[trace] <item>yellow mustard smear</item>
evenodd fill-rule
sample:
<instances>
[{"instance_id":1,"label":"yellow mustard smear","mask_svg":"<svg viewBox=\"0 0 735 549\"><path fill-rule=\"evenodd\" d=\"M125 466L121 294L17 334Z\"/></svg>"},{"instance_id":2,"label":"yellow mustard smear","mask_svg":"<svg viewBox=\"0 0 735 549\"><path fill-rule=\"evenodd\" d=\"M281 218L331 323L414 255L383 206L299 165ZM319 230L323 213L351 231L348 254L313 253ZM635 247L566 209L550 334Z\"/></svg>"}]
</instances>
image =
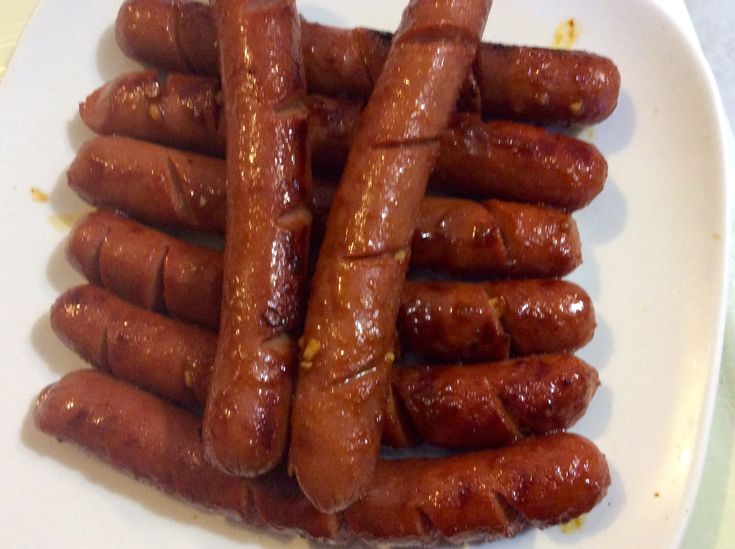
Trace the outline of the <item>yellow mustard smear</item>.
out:
<instances>
[{"instance_id":1,"label":"yellow mustard smear","mask_svg":"<svg viewBox=\"0 0 735 549\"><path fill-rule=\"evenodd\" d=\"M48 194L35 187L31 187L30 191L31 193L31 197L33 201L41 203L48 202L49 198Z\"/></svg>"},{"instance_id":2,"label":"yellow mustard smear","mask_svg":"<svg viewBox=\"0 0 735 549\"><path fill-rule=\"evenodd\" d=\"M581 515L560 526L561 532L565 534L571 534L579 530L583 525L586 519L585 515Z\"/></svg>"},{"instance_id":3,"label":"yellow mustard smear","mask_svg":"<svg viewBox=\"0 0 735 549\"><path fill-rule=\"evenodd\" d=\"M555 31L552 47L563 49L571 49L577 41L580 35L581 31L579 26L576 22L574 18L569 18L558 25Z\"/></svg>"}]
</instances>

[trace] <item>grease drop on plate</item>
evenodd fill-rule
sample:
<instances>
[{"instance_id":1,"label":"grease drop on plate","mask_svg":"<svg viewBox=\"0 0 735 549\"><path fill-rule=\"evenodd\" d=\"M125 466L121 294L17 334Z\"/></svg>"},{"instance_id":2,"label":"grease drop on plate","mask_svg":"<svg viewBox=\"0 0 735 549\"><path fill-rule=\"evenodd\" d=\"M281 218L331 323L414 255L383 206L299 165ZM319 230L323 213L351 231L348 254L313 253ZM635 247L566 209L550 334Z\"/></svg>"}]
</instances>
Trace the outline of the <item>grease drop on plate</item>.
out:
<instances>
[{"instance_id":1,"label":"grease drop on plate","mask_svg":"<svg viewBox=\"0 0 735 549\"><path fill-rule=\"evenodd\" d=\"M558 25L555 31L552 47L563 49L571 49L579 38L580 33L580 29L574 18L569 18Z\"/></svg>"},{"instance_id":2,"label":"grease drop on plate","mask_svg":"<svg viewBox=\"0 0 735 549\"><path fill-rule=\"evenodd\" d=\"M566 523L562 524L560 527L561 532L565 534L571 534L579 530L583 525L585 521L586 516L582 515L575 518Z\"/></svg>"},{"instance_id":3,"label":"grease drop on plate","mask_svg":"<svg viewBox=\"0 0 735 549\"><path fill-rule=\"evenodd\" d=\"M85 213L71 213L65 214L50 215L48 219L51 225L55 228L62 231L68 231L75 225L76 221L82 217Z\"/></svg>"},{"instance_id":4,"label":"grease drop on plate","mask_svg":"<svg viewBox=\"0 0 735 549\"><path fill-rule=\"evenodd\" d=\"M48 194L35 187L31 187L30 191L31 193L32 200L39 203L48 202L49 198Z\"/></svg>"}]
</instances>

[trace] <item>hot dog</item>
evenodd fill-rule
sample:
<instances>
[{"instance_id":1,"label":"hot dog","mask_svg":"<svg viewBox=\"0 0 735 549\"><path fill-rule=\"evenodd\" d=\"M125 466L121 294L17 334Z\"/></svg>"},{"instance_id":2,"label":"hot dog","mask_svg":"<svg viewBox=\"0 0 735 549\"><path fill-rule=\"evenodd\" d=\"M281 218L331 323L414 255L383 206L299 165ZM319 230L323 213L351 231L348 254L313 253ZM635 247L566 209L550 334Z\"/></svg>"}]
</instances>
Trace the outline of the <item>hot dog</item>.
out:
<instances>
[{"instance_id":1,"label":"hot dog","mask_svg":"<svg viewBox=\"0 0 735 549\"><path fill-rule=\"evenodd\" d=\"M204 415L202 437L207 459L234 475L255 476L267 472L280 462L287 444L288 424L296 350L289 333L301 326L306 290L311 225L309 157L306 144L307 112L302 103L306 91L300 52L299 21L294 0L251 1L217 0L213 10L219 43L227 133L227 209L221 318L217 350Z\"/></svg>"},{"instance_id":2,"label":"hot dog","mask_svg":"<svg viewBox=\"0 0 735 549\"><path fill-rule=\"evenodd\" d=\"M530 435L538 435L570 427L585 411L599 383L597 372L571 354L528 357L510 361L464 366L417 366L392 368L391 389L383 431L383 444L404 447L423 441L442 446L469 447L492 447L510 444ZM82 286L63 293L51 308L51 325L62 341L95 367L194 411L205 401L211 377L217 338L215 334L134 306L95 286Z\"/></svg>"},{"instance_id":3,"label":"hot dog","mask_svg":"<svg viewBox=\"0 0 735 549\"><path fill-rule=\"evenodd\" d=\"M481 202L459 199L426 197L421 200L416 230L411 242L413 267L466 276L505 277L537 277L562 276L574 270L581 262L581 244L575 221L568 213L538 206L492 200ZM185 228L223 230L225 184L223 171L212 172L212 178L202 178L198 169L186 170L194 155L168 154L168 149L112 137L95 139L83 146L68 173L69 185L85 200L99 207L122 210L143 221ZM312 205L314 220L314 239L317 246L322 237L334 190L327 183L315 186ZM121 155L115 152L121 148L129 150ZM179 162L178 155L186 160Z\"/></svg>"},{"instance_id":4,"label":"hot dog","mask_svg":"<svg viewBox=\"0 0 735 549\"><path fill-rule=\"evenodd\" d=\"M593 337L596 323L591 299L582 288L569 282L547 279L543 280L505 281L479 283L407 282L404 286L398 322L402 344L429 360L474 362L485 360L501 360L509 357L559 352L578 349Z\"/></svg>"},{"instance_id":5,"label":"hot dog","mask_svg":"<svg viewBox=\"0 0 735 549\"><path fill-rule=\"evenodd\" d=\"M492 197L550 205L567 209L577 209L587 204L602 190L607 173L607 164L597 149L592 145L568 136L550 133L543 129L517 123L496 121L484 122L476 115L458 114L453 117L440 142L440 155L430 183L434 188L473 197ZM220 120L221 103L217 83L212 80L171 73L164 82L154 72L141 72L122 76L108 83L88 97L80 107L81 117L90 128L102 134L120 134L210 154L223 154L226 138ZM308 99L310 132L315 170L328 177L339 177L359 124L361 103L312 96Z\"/></svg>"},{"instance_id":6,"label":"hot dog","mask_svg":"<svg viewBox=\"0 0 735 549\"><path fill-rule=\"evenodd\" d=\"M496 200L489 200L479 203L460 199L425 197L421 203L418 222L411 243L411 261L413 266L441 270L452 274L491 277L547 277L562 276L574 270L581 262L580 238L573 218L565 212L542 207Z\"/></svg>"},{"instance_id":7,"label":"hot dog","mask_svg":"<svg viewBox=\"0 0 735 549\"><path fill-rule=\"evenodd\" d=\"M225 125L222 119L222 94L218 82L210 78L171 73L162 81L154 71L142 71L121 76L97 89L79 105L80 116L87 126L101 134L121 134L209 154L223 154L225 149Z\"/></svg>"},{"instance_id":8,"label":"hot dog","mask_svg":"<svg viewBox=\"0 0 735 549\"><path fill-rule=\"evenodd\" d=\"M92 283L102 286L132 302L148 309L167 312L178 318L212 327L219 327L222 296L223 264L222 254L206 247L186 243L109 212L99 211L88 215L77 223L67 243L67 257L72 266Z\"/></svg>"},{"instance_id":9,"label":"hot dog","mask_svg":"<svg viewBox=\"0 0 735 549\"><path fill-rule=\"evenodd\" d=\"M530 525L541 527L563 522L589 511L603 498L611 481L605 458L591 442L573 434L559 434L531 439L505 449L484 451L440 459L418 459L379 462L365 496L341 514L320 514L299 492L294 481L279 470L253 481L228 476L205 462L199 435L201 424L197 418L146 393L94 371L79 371L46 388L39 396L34 415L37 428L64 442L71 442L114 467L179 498L251 524L266 524L275 529L293 531L316 539L345 542L358 537L362 539L422 543L441 541L457 542L511 536Z\"/></svg>"},{"instance_id":10,"label":"hot dog","mask_svg":"<svg viewBox=\"0 0 735 549\"><path fill-rule=\"evenodd\" d=\"M514 355L549 353L575 350L590 340L595 328L595 316L590 297L577 285L559 280L530 280L470 284L422 282L407 282L402 295L398 320L401 344L430 361L470 361L499 360ZM103 286L132 303L211 328L219 328L222 276L222 256L211 249L186 243L110 212L100 211L86 216L72 229L66 253L73 267L94 284ZM158 251L153 262L137 262L143 252Z\"/></svg>"},{"instance_id":11,"label":"hot dog","mask_svg":"<svg viewBox=\"0 0 735 549\"><path fill-rule=\"evenodd\" d=\"M609 59L589 53L483 43L479 48L472 74L465 86L465 90L477 90L478 97L465 93L464 104L474 104L479 98L484 116L506 119L510 118L541 123L593 123L606 118L616 107L621 75ZM216 43L207 8L189 1L167 0L126 0L118 14L116 29L118 44L127 55L148 64L168 70L217 75ZM384 63L392 36L386 33L365 29L340 29L302 21L302 44L308 87L311 93L330 95L346 95L367 98Z\"/></svg>"},{"instance_id":12,"label":"hot dog","mask_svg":"<svg viewBox=\"0 0 735 549\"><path fill-rule=\"evenodd\" d=\"M408 5L386 61L365 110L332 205L312 282L304 329L304 343L293 405L289 467L307 497L319 510L336 511L347 507L365 493L378 456L382 417L388 393L388 382L401 289L407 269L411 238L426 185L438 153L438 140L445 130L458 97L461 84L471 65L490 8L491 0L470 0L460 5L450 0L412 0Z\"/></svg>"}]
</instances>

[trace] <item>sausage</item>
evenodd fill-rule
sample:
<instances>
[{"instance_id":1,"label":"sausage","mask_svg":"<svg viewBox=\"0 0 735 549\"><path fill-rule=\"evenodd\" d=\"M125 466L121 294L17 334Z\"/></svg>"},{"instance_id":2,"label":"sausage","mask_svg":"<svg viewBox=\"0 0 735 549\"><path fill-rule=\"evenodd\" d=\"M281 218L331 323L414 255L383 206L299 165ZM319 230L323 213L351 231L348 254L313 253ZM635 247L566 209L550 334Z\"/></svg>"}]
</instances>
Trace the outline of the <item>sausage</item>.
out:
<instances>
[{"instance_id":1,"label":"sausage","mask_svg":"<svg viewBox=\"0 0 735 549\"><path fill-rule=\"evenodd\" d=\"M266 524L276 530L294 531L317 540L347 542L357 537L365 540L424 543L440 541L462 542L514 535L530 525L541 527L564 522L591 510L605 495L611 480L606 460L594 444L580 436L564 433L529 439L507 448L465 454L447 458L380 461L365 496L341 514L319 513L298 490L296 483L279 469L255 480L228 476L205 462L199 435L201 424L195 416L123 383L91 370L71 373L39 394L33 417L37 428L61 441L73 443L94 456L174 496L250 524Z\"/></svg>"},{"instance_id":2,"label":"sausage","mask_svg":"<svg viewBox=\"0 0 735 549\"><path fill-rule=\"evenodd\" d=\"M225 149L225 126L222 120L222 94L218 82L212 78L170 73L163 80L153 71L142 71L123 75L97 89L79 105L80 115L85 124L97 133L106 134L120 134L210 154L222 154Z\"/></svg>"},{"instance_id":3,"label":"sausage","mask_svg":"<svg viewBox=\"0 0 735 549\"><path fill-rule=\"evenodd\" d=\"M591 340L595 327L595 315L591 300L581 287L566 281L529 279L478 283L409 282L403 288L397 324L402 345L430 361L479 361L504 359L511 355L537 354L575 350ZM160 311L177 318L215 329L219 327L219 309L223 271L221 255L205 247L188 244L110 212L100 211L86 215L72 230L67 247L67 257L76 270L94 284L102 286L131 302L145 308ZM145 251L158 250L164 255L151 265L134 261ZM131 257L123 263L116 257Z\"/></svg>"},{"instance_id":4,"label":"sausage","mask_svg":"<svg viewBox=\"0 0 735 549\"><path fill-rule=\"evenodd\" d=\"M491 277L547 277L562 276L571 272L581 263L581 243L574 219L565 212L532 205L492 200L479 203L459 199L426 197L421 204L419 221L411 243L412 265L432 269L440 266L442 271L457 275Z\"/></svg>"},{"instance_id":5,"label":"sausage","mask_svg":"<svg viewBox=\"0 0 735 549\"><path fill-rule=\"evenodd\" d=\"M465 86L466 90L476 90L477 98L465 93L463 104L473 105L479 101L485 117L522 120L546 124L594 123L605 119L615 109L620 87L620 77L617 67L607 58L585 52L483 43L479 47L472 74ZM194 72L213 76L217 74L215 37L204 7L188 1L170 0L126 0L116 20L117 43L127 55L144 63L172 71ZM388 33L365 29L339 29L302 20L302 47L309 91L334 96L343 95L367 98L386 58L392 36Z\"/></svg>"},{"instance_id":6,"label":"sausage","mask_svg":"<svg viewBox=\"0 0 735 549\"><path fill-rule=\"evenodd\" d=\"M305 534L315 538L334 539L339 529L337 517L320 514L301 497L295 497L284 474L278 475L268 485L255 480L247 481L228 475L206 461L200 434L202 424L200 419L147 393L98 372L81 370L67 375L59 382L45 389L38 398L34 415L37 428L63 441L74 442L83 449L115 467L172 495L206 509L222 513L234 519L258 525L268 516L270 526L278 530L298 529ZM286 507L289 513L278 513Z\"/></svg>"},{"instance_id":7,"label":"sausage","mask_svg":"<svg viewBox=\"0 0 735 549\"><path fill-rule=\"evenodd\" d=\"M620 86L620 75L613 62L606 58L579 51L567 51L561 52L542 48L505 46L500 44L488 44L482 52L486 55L477 56L476 75L484 111L500 119L522 120L542 124L582 124L602 121L610 115L616 107Z\"/></svg>"},{"instance_id":8,"label":"sausage","mask_svg":"<svg viewBox=\"0 0 735 549\"><path fill-rule=\"evenodd\" d=\"M466 276L505 277L563 276L581 264L581 243L575 222L569 213L539 206L490 200L482 203L461 199L426 197L421 200L416 229L411 243L413 267ZM205 178L196 167L187 171L187 163L174 164L166 148L115 137L93 139L82 147L68 172L68 184L84 199L97 206L120 210L149 223L164 223L174 227L223 230L224 226L225 184L223 171L212 172L212 178ZM313 212L314 240L317 244L322 238L334 191L328 184L319 184L314 190Z\"/></svg>"},{"instance_id":9,"label":"sausage","mask_svg":"<svg viewBox=\"0 0 735 549\"><path fill-rule=\"evenodd\" d=\"M513 356L520 356L576 350L591 340L596 326L595 315L591 300L585 291L574 283L550 279L532 280L478 283L408 282L404 285L398 322L402 344L429 360L474 362L485 360L500 360Z\"/></svg>"},{"instance_id":10,"label":"sausage","mask_svg":"<svg viewBox=\"0 0 735 549\"><path fill-rule=\"evenodd\" d=\"M431 187L450 193L482 198L492 197L534 203L540 203L571 210L578 209L589 203L602 190L607 174L606 160L594 146L569 136L551 133L544 129L518 123L497 121L483 122L477 115L457 114L452 119L440 142L440 154L430 182ZM80 109L83 120L93 130L103 134L115 133L210 154L223 154L225 146L216 81L204 82L201 77L172 74L163 83L153 71L124 75L106 84L87 98ZM352 141L359 126L361 103L310 96L307 102L310 112L309 122L315 170L325 178L339 178ZM145 92L149 87L157 90L155 94ZM202 97L193 98L198 89Z\"/></svg>"},{"instance_id":11,"label":"sausage","mask_svg":"<svg viewBox=\"0 0 735 549\"><path fill-rule=\"evenodd\" d=\"M205 401L212 371L217 343L217 335L196 327L132 305L95 286L80 286L66 291L56 301L51 309L50 319L53 330L64 343L94 367L195 411Z\"/></svg>"},{"instance_id":12,"label":"sausage","mask_svg":"<svg viewBox=\"0 0 735 549\"><path fill-rule=\"evenodd\" d=\"M94 206L127 211L136 217L154 223L210 231L224 232L226 208L226 178L225 163L221 159L182 151L124 137L111 136L93 138L81 146L67 173L67 179L70 186L82 199Z\"/></svg>"},{"instance_id":13,"label":"sausage","mask_svg":"<svg viewBox=\"0 0 735 549\"><path fill-rule=\"evenodd\" d=\"M167 70L201 74L213 76L219 73L217 42L217 37L211 18L210 8L198 2L167 2L155 0L135 0L123 2L117 16L115 26L117 42L122 50L130 57Z\"/></svg>"},{"instance_id":14,"label":"sausage","mask_svg":"<svg viewBox=\"0 0 735 549\"><path fill-rule=\"evenodd\" d=\"M180 319L212 327L219 326L223 272L222 254L206 247L190 244L153 230L111 212L99 211L87 215L76 224L68 240L66 254L71 265L91 283L102 286L132 302L150 310L165 311Z\"/></svg>"},{"instance_id":15,"label":"sausage","mask_svg":"<svg viewBox=\"0 0 735 549\"><path fill-rule=\"evenodd\" d=\"M301 103L306 91L300 52L299 20L294 0L253 1L217 0L214 8L222 71L227 133L226 194L227 210L220 333L204 416L202 437L207 459L231 474L254 477L270 470L280 462L287 446L288 420L297 350L289 334L301 327L307 284L311 218L309 207L311 182L306 140L307 112ZM273 41L281 47L272 49Z\"/></svg>"},{"instance_id":16,"label":"sausage","mask_svg":"<svg viewBox=\"0 0 735 549\"><path fill-rule=\"evenodd\" d=\"M570 354L536 356L501 362L463 366L414 366L394 367L391 372L391 389L383 431L383 444L399 447L412 446L422 441L441 446L460 447L493 447L510 444L530 435L538 435L570 427L585 411L599 383L597 371ZM131 305L96 286L81 286L61 294L51 309L51 324L58 337L85 360L97 368L194 411L205 401L211 377L217 338L215 334Z\"/></svg>"},{"instance_id":17,"label":"sausage","mask_svg":"<svg viewBox=\"0 0 735 549\"><path fill-rule=\"evenodd\" d=\"M491 4L490 0L472 0L459 5L452 1L412 0L408 5L386 61L365 110L333 202L315 270L304 329L304 343L293 406L289 466L307 497L319 510L334 511L346 508L363 494L372 476L379 449L379 433L388 391L388 381L401 288L407 270L410 241L428 178L438 153L438 139L446 127L457 99L462 81L472 62Z\"/></svg>"}]
</instances>

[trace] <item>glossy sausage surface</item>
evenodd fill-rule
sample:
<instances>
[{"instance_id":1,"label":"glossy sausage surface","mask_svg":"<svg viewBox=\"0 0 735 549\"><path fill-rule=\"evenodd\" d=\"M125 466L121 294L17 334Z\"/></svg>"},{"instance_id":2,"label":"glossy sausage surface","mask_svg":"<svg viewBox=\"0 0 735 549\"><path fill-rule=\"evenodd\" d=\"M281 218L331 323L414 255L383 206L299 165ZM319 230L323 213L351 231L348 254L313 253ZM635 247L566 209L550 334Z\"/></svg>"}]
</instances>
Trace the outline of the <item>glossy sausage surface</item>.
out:
<instances>
[{"instance_id":1,"label":"glossy sausage surface","mask_svg":"<svg viewBox=\"0 0 735 549\"><path fill-rule=\"evenodd\" d=\"M560 434L530 439L508 448L466 454L449 458L380 461L365 496L339 515L318 513L299 492L295 482L279 470L253 481L229 476L209 465L203 457L197 418L140 390L93 371L79 371L46 388L40 395L33 415L37 428L63 442L74 443L92 455L172 495L251 524L265 524L277 530L294 531L311 538L343 542L357 537L368 540L422 543L442 541L461 542L511 536L530 525L542 527L564 522L591 510L603 498L611 481L606 459L590 441L572 434Z\"/></svg>"},{"instance_id":2,"label":"glossy sausage surface","mask_svg":"<svg viewBox=\"0 0 735 549\"><path fill-rule=\"evenodd\" d=\"M564 276L581 264L581 244L575 221L567 212L527 204L495 201L480 202L442 197L422 197L412 241L412 267L465 276L502 277ZM134 217L150 223L195 229L224 230L225 186L224 170L213 170L209 178L203 176L197 165L192 168L193 155L188 156L189 163L172 164L170 149L117 137L101 137L88 142L79 152L68 172L68 184L84 199L97 206L124 211ZM315 186L312 203L314 247L318 249L331 206L334 188L325 182Z\"/></svg>"},{"instance_id":3,"label":"glossy sausage surface","mask_svg":"<svg viewBox=\"0 0 735 549\"><path fill-rule=\"evenodd\" d=\"M450 0L412 0L406 9L385 64L362 116L362 123L355 138L330 213L311 286L299 374L293 403L289 467L307 497L321 510L334 511L346 508L363 494L372 477L379 449L382 417L387 399L397 314L419 207L438 152L438 139L445 130L459 94L461 84L469 69L490 8L491 0L471 0L460 3Z\"/></svg>"},{"instance_id":4,"label":"glossy sausage surface","mask_svg":"<svg viewBox=\"0 0 735 549\"><path fill-rule=\"evenodd\" d=\"M615 109L620 87L620 75L616 66L607 58L586 52L484 43L479 47L471 78L464 85L462 106L481 106L484 116L505 119L517 119L547 124L593 123L606 118ZM169 0L127 0L121 8L116 23L117 42L126 54L145 63L168 70L217 75L216 42L211 22L200 5L189 1ZM367 98L384 64L392 37L389 33L360 28L341 29L303 21L303 53L310 92L328 95L346 95Z\"/></svg>"},{"instance_id":5,"label":"glossy sausage surface","mask_svg":"<svg viewBox=\"0 0 735 549\"><path fill-rule=\"evenodd\" d=\"M305 305L311 222L310 204L311 178L306 138L306 110L301 103L306 91L301 57L299 20L294 0L255 1L217 0L213 8L219 44L227 130L226 193L227 206L220 332L204 415L202 436L207 459L231 474L253 477L269 471L281 461L287 447L290 406L297 349L290 334L300 328Z\"/></svg>"},{"instance_id":6,"label":"glossy sausage surface","mask_svg":"<svg viewBox=\"0 0 735 549\"><path fill-rule=\"evenodd\" d=\"M551 133L544 129L519 123L496 121L484 122L477 115L457 114L452 119L440 142L440 154L430 182L430 187L447 192L481 198L498 198L550 205L571 210L587 205L602 189L607 175L606 161L595 146L566 135ZM224 154L225 138L221 122L221 103L217 83L198 77L171 73L164 82L151 71L123 75L106 84L87 98L80 108L81 116L88 126L99 133L114 133L211 154ZM310 95L307 102L310 111L309 122L315 171L328 178L339 178L360 121L361 103Z\"/></svg>"},{"instance_id":7,"label":"glossy sausage surface","mask_svg":"<svg viewBox=\"0 0 735 549\"><path fill-rule=\"evenodd\" d=\"M570 427L585 411L599 383L596 371L572 355L544 355L508 361L464 366L400 366L391 370L391 389L383 429L383 444L399 447L411 446L422 441L441 446L460 447L495 447L510 444L530 435L538 435ZM83 286L64 292L51 309L52 328L62 341L95 367L194 411L205 401L210 381L216 346L216 334L184 324L124 302L99 287Z\"/></svg>"},{"instance_id":8,"label":"glossy sausage surface","mask_svg":"<svg viewBox=\"0 0 735 549\"><path fill-rule=\"evenodd\" d=\"M402 344L429 360L474 362L486 360L501 360L511 356L519 356L575 350L591 340L596 326L594 309L589 295L578 285L565 281L550 279L529 279L529 280L474 283L432 282L407 282L404 286L398 323Z\"/></svg>"},{"instance_id":9,"label":"glossy sausage surface","mask_svg":"<svg viewBox=\"0 0 735 549\"><path fill-rule=\"evenodd\" d=\"M402 293L397 324L402 346L430 361L482 361L503 359L509 356L569 351L579 348L591 339L595 328L595 316L591 299L581 287L566 281L529 279L476 283L439 282L407 282ZM218 328L223 270L221 254L203 246L188 244L111 212L99 211L88 215L79 221L71 233L67 249L68 258L76 270L94 284L102 286L132 303L211 328ZM137 260L143 253L157 251L153 265Z\"/></svg>"}]
</instances>

